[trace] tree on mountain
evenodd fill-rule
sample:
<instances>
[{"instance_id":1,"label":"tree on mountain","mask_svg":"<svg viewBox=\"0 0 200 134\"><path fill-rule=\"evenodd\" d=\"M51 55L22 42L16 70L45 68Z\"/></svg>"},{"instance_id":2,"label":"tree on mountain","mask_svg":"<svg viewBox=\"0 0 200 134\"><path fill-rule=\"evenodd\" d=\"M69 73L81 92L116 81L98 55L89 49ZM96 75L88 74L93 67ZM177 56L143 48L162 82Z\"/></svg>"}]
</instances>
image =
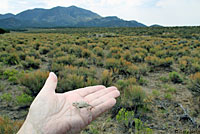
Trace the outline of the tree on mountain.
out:
<instances>
[{"instance_id":1,"label":"tree on mountain","mask_svg":"<svg viewBox=\"0 0 200 134\"><path fill-rule=\"evenodd\" d=\"M0 28L0 34L8 33L10 31Z\"/></svg>"}]
</instances>

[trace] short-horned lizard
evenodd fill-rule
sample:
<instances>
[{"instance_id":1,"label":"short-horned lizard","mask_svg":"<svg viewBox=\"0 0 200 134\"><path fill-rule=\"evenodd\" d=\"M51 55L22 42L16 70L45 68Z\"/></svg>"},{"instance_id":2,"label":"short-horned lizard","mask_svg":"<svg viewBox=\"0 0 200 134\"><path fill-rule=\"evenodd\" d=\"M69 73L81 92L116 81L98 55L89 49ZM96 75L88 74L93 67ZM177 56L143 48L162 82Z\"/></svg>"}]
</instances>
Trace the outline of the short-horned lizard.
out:
<instances>
[{"instance_id":1,"label":"short-horned lizard","mask_svg":"<svg viewBox=\"0 0 200 134\"><path fill-rule=\"evenodd\" d=\"M79 101L81 102L75 102L71 104L78 109L85 108L89 108L90 110L94 107L93 106L83 101Z\"/></svg>"}]
</instances>

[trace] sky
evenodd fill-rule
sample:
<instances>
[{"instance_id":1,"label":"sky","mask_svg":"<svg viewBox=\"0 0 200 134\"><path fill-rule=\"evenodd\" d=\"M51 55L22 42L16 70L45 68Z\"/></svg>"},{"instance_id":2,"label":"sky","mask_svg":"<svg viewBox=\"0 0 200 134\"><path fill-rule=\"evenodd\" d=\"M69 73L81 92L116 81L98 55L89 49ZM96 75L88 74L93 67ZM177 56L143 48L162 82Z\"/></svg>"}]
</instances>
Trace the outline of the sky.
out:
<instances>
[{"instance_id":1,"label":"sky","mask_svg":"<svg viewBox=\"0 0 200 134\"><path fill-rule=\"evenodd\" d=\"M165 26L200 26L200 0L1 0L0 7L0 14L11 13L16 14L28 9L41 8L49 9L53 7L60 6L68 7L74 5L86 9L90 10L104 17L107 16L117 16L122 19L127 20L135 20L149 26L153 24L157 24Z\"/></svg>"}]
</instances>

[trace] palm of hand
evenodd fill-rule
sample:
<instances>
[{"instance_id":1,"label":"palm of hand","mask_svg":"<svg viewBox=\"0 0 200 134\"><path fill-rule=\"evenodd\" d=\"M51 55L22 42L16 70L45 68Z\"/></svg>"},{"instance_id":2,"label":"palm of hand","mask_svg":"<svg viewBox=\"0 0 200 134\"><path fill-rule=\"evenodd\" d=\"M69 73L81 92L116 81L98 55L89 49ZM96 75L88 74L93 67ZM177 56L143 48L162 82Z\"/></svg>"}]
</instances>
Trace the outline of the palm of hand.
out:
<instances>
[{"instance_id":1,"label":"palm of hand","mask_svg":"<svg viewBox=\"0 0 200 134\"><path fill-rule=\"evenodd\" d=\"M31 122L33 127L38 131L42 131L42 132L47 134L51 134L60 133L58 134L67 133L74 133L81 132L79 131L88 125L88 124L102 113L111 108L117 102L114 98L119 96L119 93L115 87L106 88L103 86L98 86L88 87L81 89L74 90L63 94L55 93L56 83L57 85L57 80L56 75L52 74L47 80L44 87L35 99L30 108L29 115L28 113L27 119ZM79 102L83 101L88 103L94 107L90 110L86 108L78 109L71 105L74 102Z\"/></svg>"}]
</instances>

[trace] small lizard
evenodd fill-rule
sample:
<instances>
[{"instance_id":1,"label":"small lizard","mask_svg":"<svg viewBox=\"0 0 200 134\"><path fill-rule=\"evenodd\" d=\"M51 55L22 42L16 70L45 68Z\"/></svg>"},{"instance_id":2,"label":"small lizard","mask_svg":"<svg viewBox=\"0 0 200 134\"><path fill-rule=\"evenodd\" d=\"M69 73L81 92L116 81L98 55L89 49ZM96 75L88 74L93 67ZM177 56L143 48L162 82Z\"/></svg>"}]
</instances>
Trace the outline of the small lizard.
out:
<instances>
[{"instance_id":1,"label":"small lizard","mask_svg":"<svg viewBox=\"0 0 200 134\"><path fill-rule=\"evenodd\" d=\"M73 102L72 105L78 109L85 108L86 108L90 107L90 111L93 107L94 108L93 106L83 101L79 101L81 102Z\"/></svg>"}]
</instances>

